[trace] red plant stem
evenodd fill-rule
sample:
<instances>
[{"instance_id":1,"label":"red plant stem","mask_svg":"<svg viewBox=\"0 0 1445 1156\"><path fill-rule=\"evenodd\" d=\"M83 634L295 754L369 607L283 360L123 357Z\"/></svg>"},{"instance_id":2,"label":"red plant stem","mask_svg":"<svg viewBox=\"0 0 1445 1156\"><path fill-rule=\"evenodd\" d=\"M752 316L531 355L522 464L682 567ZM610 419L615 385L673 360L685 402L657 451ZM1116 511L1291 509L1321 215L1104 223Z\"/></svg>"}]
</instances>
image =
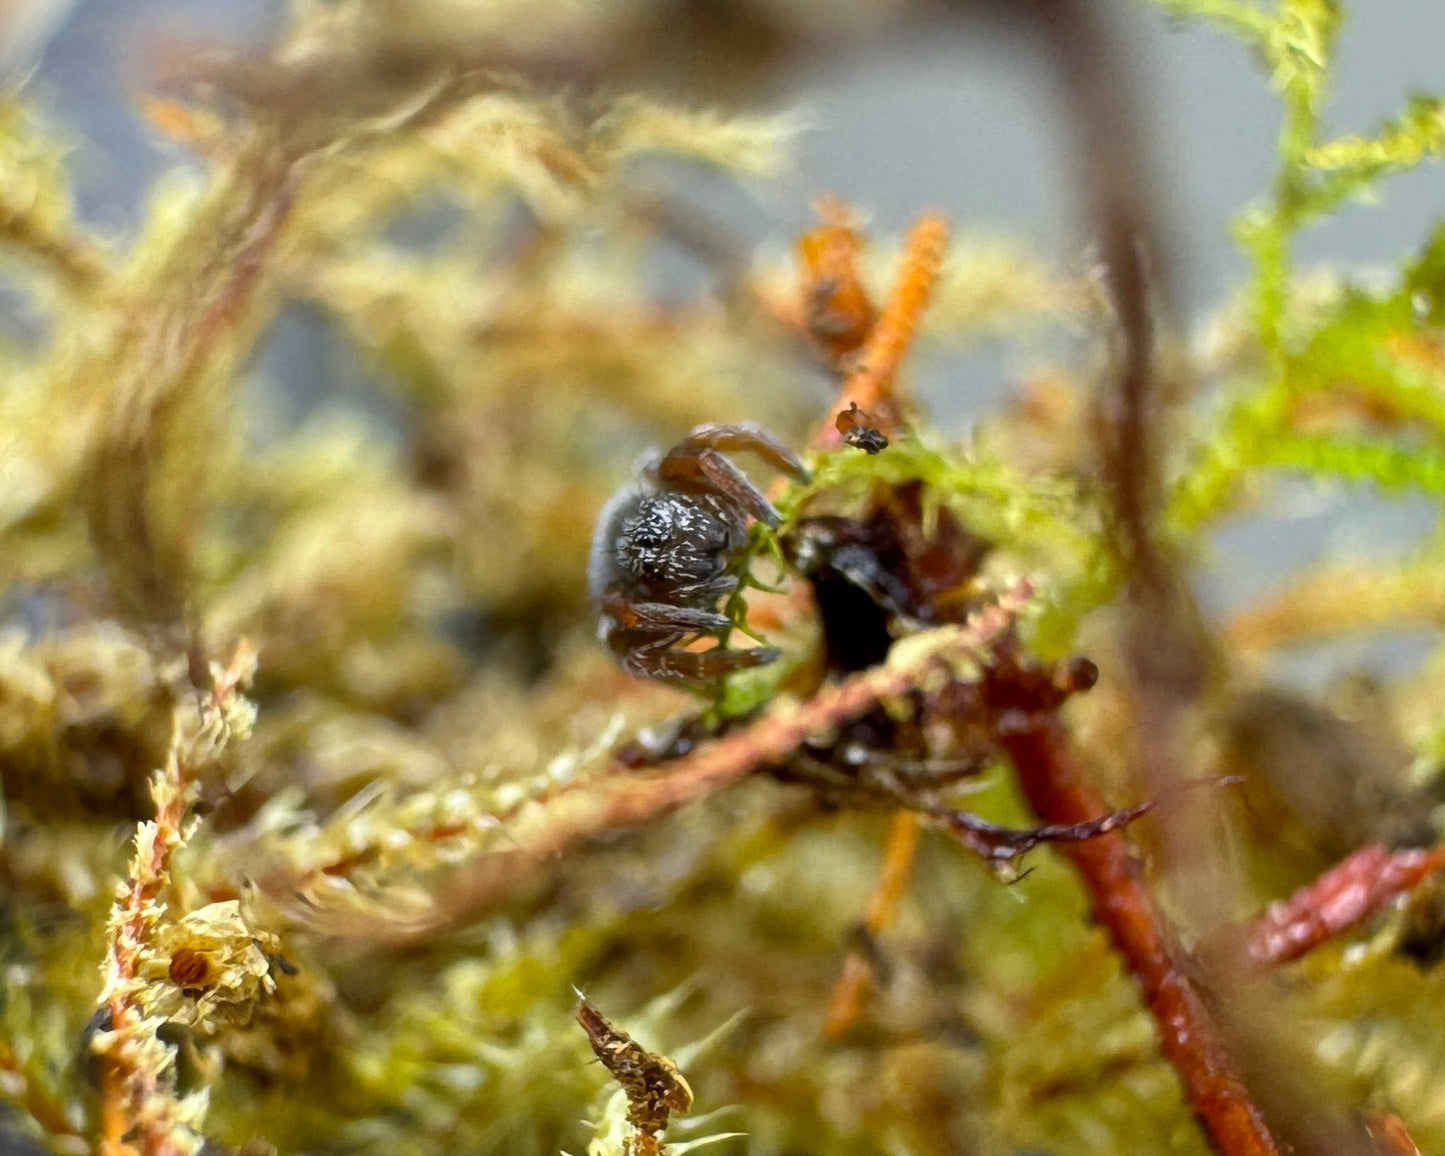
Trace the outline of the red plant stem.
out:
<instances>
[{"instance_id":1,"label":"red plant stem","mask_svg":"<svg viewBox=\"0 0 1445 1156\"><path fill-rule=\"evenodd\" d=\"M1405 1124L1398 1116L1388 1112L1378 1112L1366 1123L1369 1134L1382 1156L1420 1156L1420 1150L1411 1137Z\"/></svg>"},{"instance_id":2,"label":"red plant stem","mask_svg":"<svg viewBox=\"0 0 1445 1156\"><path fill-rule=\"evenodd\" d=\"M180 845L188 806L184 785L196 768L187 766L177 753L178 739L174 736L164 772L172 781L169 793L155 792L158 804L148 856L140 854L141 836L137 835L137 852L129 876L117 894L126 915L114 925L113 968L115 975L125 980L134 980L143 948L149 938L147 911L164 886L171 852ZM165 1124L146 1114L141 1107L160 1091L159 1071L138 1058L133 1044L102 1057L99 1156L183 1156L183 1150ZM111 1030L134 1033L144 1014L133 995L118 983L106 1002Z\"/></svg>"},{"instance_id":3,"label":"red plant stem","mask_svg":"<svg viewBox=\"0 0 1445 1156\"><path fill-rule=\"evenodd\" d=\"M1091 897L1094 915L1110 936L1142 989L1146 1005L1159 1027L1163 1053L1178 1072L1191 1106L1219 1152L1232 1156L1278 1156L1281 1150L1224 1051L1218 1028L1194 984L1179 968L1161 915L1141 877L1139 867L1121 833L1112 833L1084 842L1063 845L1060 850L1074 862ZM1080 770L1062 725L1050 716L1036 726L1000 736L1026 797L1040 818L1047 823L1076 824L1095 819L1109 808Z\"/></svg>"},{"instance_id":4,"label":"red plant stem","mask_svg":"<svg viewBox=\"0 0 1445 1156\"><path fill-rule=\"evenodd\" d=\"M117 890L116 911L110 924L111 948L105 967L106 987L99 1004L108 1014L108 1031L118 1033L118 1041L101 1054L99 1116L101 1132L97 1149L99 1156L183 1156L187 1149L174 1133L177 1118L157 1117L152 1100L174 1096L174 1088L166 1084L165 1068L137 1042L147 1013L130 985L138 978L145 948L153 946L155 916L152 907L167 886L171 856L186 840L192 796L189 788L225 740L224 713L229 702L254 670L255 650L243 639L227 668L216 677L207 708L214 719L201 718L190 732L176 716L166 761L153 780L152 793L157 809L153 822L139 826L126 879ZM204 737L212 722L223 728L208 740Z\"/></svg>"},{"instance_id":5,"label":"red plant stem","mask_svg":"<svg viewBox=\"0 0 1445 1156\"><path fill-rule=\"evenodd\" d=\"M1411 889L1445 865L1445 847L1392 851L1377 844L1358 849L1285 900L1273 905L1250 924L1246 944L1249 957L1260 963L1278 964L1298 959L1373 913L1391 899Z\"/></svg>"}]
</instances>

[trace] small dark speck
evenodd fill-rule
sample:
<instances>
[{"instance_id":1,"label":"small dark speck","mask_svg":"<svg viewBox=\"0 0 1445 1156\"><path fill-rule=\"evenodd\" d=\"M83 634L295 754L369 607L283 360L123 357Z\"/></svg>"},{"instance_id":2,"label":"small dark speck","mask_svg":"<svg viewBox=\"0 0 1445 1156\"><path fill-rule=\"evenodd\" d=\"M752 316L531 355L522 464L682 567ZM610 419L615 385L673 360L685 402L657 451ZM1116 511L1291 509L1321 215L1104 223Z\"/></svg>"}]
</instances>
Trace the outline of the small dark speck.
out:
<instances>
[{"instance_id":1,"label":"small dark speck","mask_svg":"<svg viewBox=\"0 0 1445 1156\"><path fill-rule=\"evenodd\" d=\"M863 426L857 426L847 431L844 435L844 440L847 445L860 449L871 455L878 453L889 445L889 439L880 431L875 428Z\"/></svg>"}]
</instances>

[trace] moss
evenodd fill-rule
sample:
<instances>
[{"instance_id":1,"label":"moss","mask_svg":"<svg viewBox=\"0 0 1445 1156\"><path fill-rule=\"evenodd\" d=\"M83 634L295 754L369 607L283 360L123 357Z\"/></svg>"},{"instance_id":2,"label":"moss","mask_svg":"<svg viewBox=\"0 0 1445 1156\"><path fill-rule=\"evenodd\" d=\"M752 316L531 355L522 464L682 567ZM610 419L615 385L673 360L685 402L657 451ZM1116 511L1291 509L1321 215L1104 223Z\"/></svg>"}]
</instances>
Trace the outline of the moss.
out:
<instances>
[{"instance_id":1,"label":"moss","mask_svg":"<svg viewBox=\"0 0 1445 1156\"><path fill-rule=\"evenodd\" d=\"M698 705L621 673L595 638L584 573L594 516L637 452L703 421L758 421L798 446L831 421L804 387L828 343L804 353L819 288L782 261L783 237L754 257L715 231L678 171L754 181L783 167L797 120L704 107L636 43L700 44L674 6L373 5L293 5L270 49L239 61L200 60L145 115L174 148L132 237L102 238L72 212L68 168L83 158L24 86L0 98L0 259L40 326L0 349L0 781L4 794L0 1090L16 1126L54 1153L240 1151L366 1153L618 1151L627 1109L573 1021L573 984L632 1036L676 1061L696 1095L697 1126L671 1121L670 1150L708 1139L725 1151L1205 1152L1208 1146L1134 984L1065 860L1039 848L1009 882L930 828L906 895L885 919L869 900L898 798L1028 826L999 738L927 713L941 696L978 693L1005 651L1035 704L1007 704L996 732L1046 714L1068 732L1088 777L1127 803L1149 792L1128 752L1162 726L1128 671L1140 562L1122 548L1099 442L1121 336L1106 280L1056 271L1021 245L977 231L953 247L918 339L955 346L988 332L1035 364L964 443L915 408L881 454L818 449L811 480L773 491L784 525L752 532L748 588L725 606L733 625L784 649L783 660L721 684L709 711L618 764L621 743ZM1277 173L1235 223L1251 271L1214 319L1215 349L1160 340L1160 542L1186 595L1222 525L1280 515L1284 479L1437 503L1445 489L1445 225L1393 267L1301 272L1292 254L1300 234L1445 149L1441 100L1417 94L1374 131L1331 137L1323 129L1344 7L1324 0L1158 0L1167 15L1211 23L1256 57L1282 105ZM1234 848L1249 911L1282 897L1269 881L1312 877L1298 846L1336 846L1339 808L1290 806L1292 776L1425 814L1435 807L1442 743L1440 655L1368 689L1344 682L1259 722L1269 664L1297 644L1439 625L1445 582L1438 530L1403 560L1325 559L1227 619L1188 618L1203 658L1177 748L1212 776L1233 760L1282 817L1272 831L1236 818L1219 783L1183 783L1157 810L1202 798L1211 836ZM1426 893L1294 966L1287 1010L1325 1096L1349 1112L1398 1111L1424 1151L1444 1147L1437 952ZM890 609L883 664L829 673L804 581L783 562L789 532L807 517L854 520L901 491L916 498L919 536L961 526L982 557L932 621ZM279 429L261 356L280 319L299 309L322 322L379 383L370 401L343 394ZM829 6L767 4L699 48L721 84L815 42ZM1165 818L1134 825L1149 884L1187 926ZM872 977L862 1011L837 1039L824 1034L831 992L852 954ZM881 237L860 254L866 290L877 297L909 256ZM655 270L681 247L707 272L705 287L664 293ZM1040 333L1063 324L1078 338L1069 357L1039 364ZM1102 673L1091 683L1063 660L1082 650ZM1270 733L1252 744L1229 722L1247 715ZM441 236L423 247L402 240L420 221ZM812 734L788 728L809 707L823 720Z\"/></svg>"}]
</instances>

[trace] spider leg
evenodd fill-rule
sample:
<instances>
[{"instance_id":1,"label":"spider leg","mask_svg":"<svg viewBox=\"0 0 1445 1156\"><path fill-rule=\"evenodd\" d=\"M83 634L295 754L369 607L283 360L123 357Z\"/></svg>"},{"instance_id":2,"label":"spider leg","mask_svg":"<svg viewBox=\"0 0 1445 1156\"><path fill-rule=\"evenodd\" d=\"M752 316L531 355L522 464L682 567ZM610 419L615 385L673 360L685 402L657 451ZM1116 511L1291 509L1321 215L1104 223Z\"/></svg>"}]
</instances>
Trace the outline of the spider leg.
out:
<instances>
[{"instance_id":1,"label":"spider leg","mask_svg":"<svg viewBox=\"0 0 1445 1156\"><path fill-rule=\"evenodd\" d=\"M777 526L779 518L768 499L746 475L724 455L731 452L753 452L784 473L804 481L811 475L792 451L756 425L745 423L737 425L706 424L695 427L687 437L664 456L655 468L660 481L686 491L701 491L717 493L758 520Z\"/></svg>"},{"instance_id":2,"label":"spider leg","mask_svg":"<svg viewBox=\"0 0 1445 1156\"><path fill-rule=\"evenodd\" d=\"M780 471L800 480L808 480L809 472L793 451L758 425L749 422L732 425L706 423L694 427L687 436L671 453L685 456L709 449L727 453L752 452Z\"/></svg>"},{"instance_id":3,"label":"spider leg","mask_svg":"<svg viewBox=\"0 0 1445 1156\"><path fill-rule=\"evenodd\" d=\"M630 673L662 681L683 684L709 683L734 672L766 665L776 660L780 653L777 649L767 647L739 650L717 647L704 651L693 651L676 648L680 635L661 638L656 644L635 648L622 659L623 666Z\"/></svg>"},{"instance_id":4,"label":"spider leg","mask_svg":"<svg viewBox=\"0 0 1445 1156\"><path fill-rule=\"evenodd\" d=\"M685 634L714 634L726 629L730 622L726 615L713 611L657 602L632 602L615 595L605 601L602 608L606 616L612 619L620 633L636 631L642 634L665 634L669 638L661 645L669 645Z\"/></svg>"},{"instance_id":5,"label":"spider leg","mask_svg":"<svg viewBox=\"0 0 1445 1156\"><path fill-rule=\"evenodd\" d=\"M725 573L718 576L677 588L676 593L679 598L694 599L712 604L722 597L731 595L737 590L741 583L738 575Z\"/></svg>"},{"instance_id":6,"label":"spider leg","mask_svg":"<svg viewBox=\"0 0 1445 1156\"><path fill-rule=\"evenodd\" d=\"M695 493L702 492L718 495L726 505L770 526L780 525L780 515L765 495L746 474L719 450L703 448L676 457L676 449L664 459L659 468L659 476L667 483L679 489ZM740 535L745 529L742 520L733 512L730 517L736 520L736 530Z\"/></svg>"},{"instance_id":7,"label":"spider leg","mask_svg":"<svg viewBox=\"0 0 1445 1156\"><path fill-rule=\"evenodd\" d=\"M1006 864L1042 843L1051 842L1084 842L1109 833L1130 824L1153 807L1153 800L1147 800L1131 807L1111 812L1090 821L1069 825L1052 824L1022 829L1009 828L985 820L969 812L943 809L931 809L926 812L938 820L957 840L991 864Z\"/></svg>"}]
</instances>

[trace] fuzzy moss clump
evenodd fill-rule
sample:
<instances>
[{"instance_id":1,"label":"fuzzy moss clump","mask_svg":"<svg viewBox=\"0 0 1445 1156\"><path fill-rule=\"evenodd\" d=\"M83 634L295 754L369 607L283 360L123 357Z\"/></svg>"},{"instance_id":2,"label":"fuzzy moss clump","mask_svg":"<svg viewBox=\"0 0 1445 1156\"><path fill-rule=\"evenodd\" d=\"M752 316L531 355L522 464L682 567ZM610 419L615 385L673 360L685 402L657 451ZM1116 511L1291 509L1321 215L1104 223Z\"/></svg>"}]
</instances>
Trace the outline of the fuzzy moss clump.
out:
<instances>
[{"instance_id":1,"label":"fuzzy moss clump","mask_svg":"<svg viewBox=\"0 0 1445 1156\"><path fill-rule=\"evenodd\" d=\"M894 16L889 6L742 5L716 28L663 4L294 4L265 53L178 61L141 112L175 150L131 237L103 238L76 218L68 184L77 149L24 84L0 93L0 269L27 317L0 333L0 878L0 1090L6 1127L54 1154L330 1153L752 1151L1200 1154L1211 1149L1127 963L1110 945L1068 860L950 824L962 809L1019 829L1034 823L1006 752L1045 714L1111 801L1156 803L1129 838L1177 942L1207 964L1235 927L1364 845L1433 846L1445 718L1436 627L1445 615L1445 536L1437 526L1395 560L1332 556L1216 621L1189 594L1223 525L1280 516L1300 486L1439 504L1445 493L1445 223L1394 266L1300 270L1292 252L1301 233L1445 150L1445 101L1417 94L1377 130L1332 139L1323 126L1343 8L1329 0L1157 0L1168 15L1215 24L1259 61L1283 108L1276 177L1235 222L1250 278L1194 344L1164 327L1142 345L1114 269L1080 277L984 233L954 240L917 341L1005 337L1028 359L1041 334L1067 329L1069 359L1040 360L963 445L908 403L880 454L824 446L833 413L817 378L859 371L820 319L840 283L786 262L787 237L747 254L692 203L690 178L763 180L786 164L794 117L740 112L740 95L811 46L861 36ZM699 699L625 676L599 641L585 572L595 516L639 452L706 422L756 421L808 455L812 479L771 490L783 524L754 532L749 584L726 611L784 657ZM1290 967L1278 996L1289 1052L1220 1013L1245 1083L1286 1053L1343 1120L1402 1120L1422 1150L1445 1150L1445 900L1429 881ZM290 424L260 366L277 324L301 313L324 326L374 382L365 398L331 398ZM574 986L692 1092L692 1112L643 1135L574 1020ZM1407 630L1437 648L1414 670L1370 681L1347 672L1310 694L1277 684L1278 660L1304 644ZM879 660L838 668L825 579L866 593ZM1152 380L1145 465L1101 454L1144 346ZM907 246L881 237L860 254L861 290L878 302L909 271ZM1005 664L1034 705L981 706ZM861 535L859 550L801 563L825 532ZM681 250L704 275L680 289L657 271ZM1217 910L1200 904L1190 876L1232 879ZM834 1018L841 975L866 976L853 1012ZM1146 768L1165 749L1179 754L1173 787ZM1202 835L1185 856L1181 812Z\"/></svg>"}]
</instances>

